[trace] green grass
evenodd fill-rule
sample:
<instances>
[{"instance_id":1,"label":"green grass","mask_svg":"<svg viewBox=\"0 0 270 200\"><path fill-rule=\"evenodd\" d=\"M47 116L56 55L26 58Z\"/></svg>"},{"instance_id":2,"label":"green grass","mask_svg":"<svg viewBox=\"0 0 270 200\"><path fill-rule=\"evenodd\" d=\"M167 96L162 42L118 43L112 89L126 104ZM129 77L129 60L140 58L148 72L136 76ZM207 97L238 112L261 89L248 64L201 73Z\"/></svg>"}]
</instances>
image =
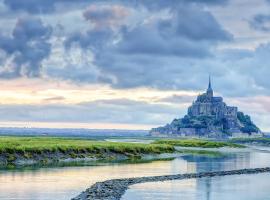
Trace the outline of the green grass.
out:
<instances>
[{"instance_id":1,"label":"green grass","mask_svg":"<svg viewBox=\"0 0 270 200\"><path fill-rule=\"evenodd\" d=\"M118 153L122 154L126 154L157 153L172 152L174 151L174 147L168 144L144 144L132 143L112 142L98 141L78 139L63 138L47 137L11 137L5 136L0 138L0 153L10 153L8 154L17 153L21 153L27 155L33 153L51 152L55 152L59 151L63 153L71 151L77 153L91 153L100 154L108 152Z\"/></svg>"},{"instance_id":2,"label":"green grass","mask_svg":"<svg viewBox=\"0 0 270 200\"><path fill-rule=\"evenodd\" d=\"M194 139L190 140L188 139L184 139L182 140L158 140L153 142L152 144L164 144L176 146L189 147L194 147L209 148L213 148L228 147L241 148L245 146L237 144L236 144L229 142L225 142L211 141Z\"/></svg>"}]
</instances>

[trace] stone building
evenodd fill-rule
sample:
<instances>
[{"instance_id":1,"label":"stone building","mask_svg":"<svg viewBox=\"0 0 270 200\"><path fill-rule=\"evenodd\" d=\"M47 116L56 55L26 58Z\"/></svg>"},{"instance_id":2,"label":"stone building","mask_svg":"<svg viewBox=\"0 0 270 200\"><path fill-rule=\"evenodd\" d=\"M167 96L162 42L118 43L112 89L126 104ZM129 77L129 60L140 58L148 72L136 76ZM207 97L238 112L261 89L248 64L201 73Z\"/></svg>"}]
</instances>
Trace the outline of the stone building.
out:
<instances>
[{"instance_id":1,"label":"stone building","mask_svg":"<svg viewBox=\"0 0 270 200\"><path fill-rule=\"evenodd\" d=\"M215 97L211 84L211 80L209 76L208 88L205 93L198 95L197 98L188 109L187 115L180 119L174 119L171 124L167 124L167 125L163 127L154 128L149 132L154 135L163 134L175 134L183 136L195 136L218 137L222 137L245 134L248 135L261 133L255 124L251 121L249 116L239 112L237 107L231 106L227 106L222 97Z\"/></svg>"}]
</instances>

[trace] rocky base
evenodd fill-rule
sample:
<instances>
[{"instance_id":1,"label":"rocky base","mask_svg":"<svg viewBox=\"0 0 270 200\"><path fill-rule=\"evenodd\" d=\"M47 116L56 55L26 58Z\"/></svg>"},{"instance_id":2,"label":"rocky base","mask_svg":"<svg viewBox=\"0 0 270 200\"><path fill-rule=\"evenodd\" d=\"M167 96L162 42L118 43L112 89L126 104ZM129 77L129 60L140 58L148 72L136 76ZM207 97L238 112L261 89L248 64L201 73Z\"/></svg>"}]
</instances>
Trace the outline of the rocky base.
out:
<instances>
[{"instance_id":1,"label":"rocky base","mask_svg":"<svg viewBox=\"0 0 270 200\"><path fill-rule=\"evenodd\" d=\"M71 200L91 200L95 199L96 200L119 200L128 188L129 186L134 184L150 182L165 181L176 180L196 178L208 177L223 176L231 175L252 174L263 173L270 172L270 166L265 168L244 169L238 170L224 171L210 172L192 173L173 175L160 176L142 177L135 178L117 179L108 180L103 182L99 182L95 183L92 187L83 192L78 196Z\"/></svg>"}]
</instances>

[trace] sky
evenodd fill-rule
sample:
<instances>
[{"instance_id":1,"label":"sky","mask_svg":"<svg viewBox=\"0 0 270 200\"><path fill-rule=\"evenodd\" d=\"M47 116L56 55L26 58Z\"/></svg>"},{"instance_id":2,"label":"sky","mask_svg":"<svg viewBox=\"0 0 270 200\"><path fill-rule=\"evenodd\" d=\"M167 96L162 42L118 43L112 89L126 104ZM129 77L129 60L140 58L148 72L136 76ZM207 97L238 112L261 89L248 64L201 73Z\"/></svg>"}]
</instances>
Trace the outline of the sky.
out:
<instances>
[{"instance_id":1,"label":"sky","mask_svg":"<svg viewBox=\"0 0 270 200\"><path fill-rule=\"evenodd\" d=\"M199 93L204 92L208 84L208 75L212 76L212 85L215 95L224 97L225 102L231 106L238 106L239 110L250 115L254 122L264 131L270 131L270 80L270 0L120 0L1 0L0 2L0 126L65 128L148 129L168 123L185 115L188 107Z\"/></svg>"}]
</instances>

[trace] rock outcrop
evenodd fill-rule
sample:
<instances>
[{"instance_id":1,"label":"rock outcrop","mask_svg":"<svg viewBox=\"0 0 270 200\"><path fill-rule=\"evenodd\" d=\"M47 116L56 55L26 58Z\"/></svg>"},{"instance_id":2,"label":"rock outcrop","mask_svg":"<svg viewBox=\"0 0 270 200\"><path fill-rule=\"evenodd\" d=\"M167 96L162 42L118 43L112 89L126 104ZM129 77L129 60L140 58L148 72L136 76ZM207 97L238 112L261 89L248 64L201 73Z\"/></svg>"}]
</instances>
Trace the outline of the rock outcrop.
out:
<instances>
[{"instance_id":1,"label":"rock outcrop","mask_svg":"<svg viewBox=\"0 0 270 200\"><path fill-rule=\"evenodd\" d=\"M198 96L197 98L188 109L187 115L182 118L178 119L174 119L171 123L162 127L154 128L149 132L153 135L167 134L172 134L182 136L190 136L215 137L226 137L233 136L237 137L242 136L261 136L262 134L259 128L252 122L250 117L241 112L239 112L237 107L227 106L222 97L217 97L213 96L213 92L210 77L209 82L208 88L206 92Z\"/></svg>"}]
</instances>

